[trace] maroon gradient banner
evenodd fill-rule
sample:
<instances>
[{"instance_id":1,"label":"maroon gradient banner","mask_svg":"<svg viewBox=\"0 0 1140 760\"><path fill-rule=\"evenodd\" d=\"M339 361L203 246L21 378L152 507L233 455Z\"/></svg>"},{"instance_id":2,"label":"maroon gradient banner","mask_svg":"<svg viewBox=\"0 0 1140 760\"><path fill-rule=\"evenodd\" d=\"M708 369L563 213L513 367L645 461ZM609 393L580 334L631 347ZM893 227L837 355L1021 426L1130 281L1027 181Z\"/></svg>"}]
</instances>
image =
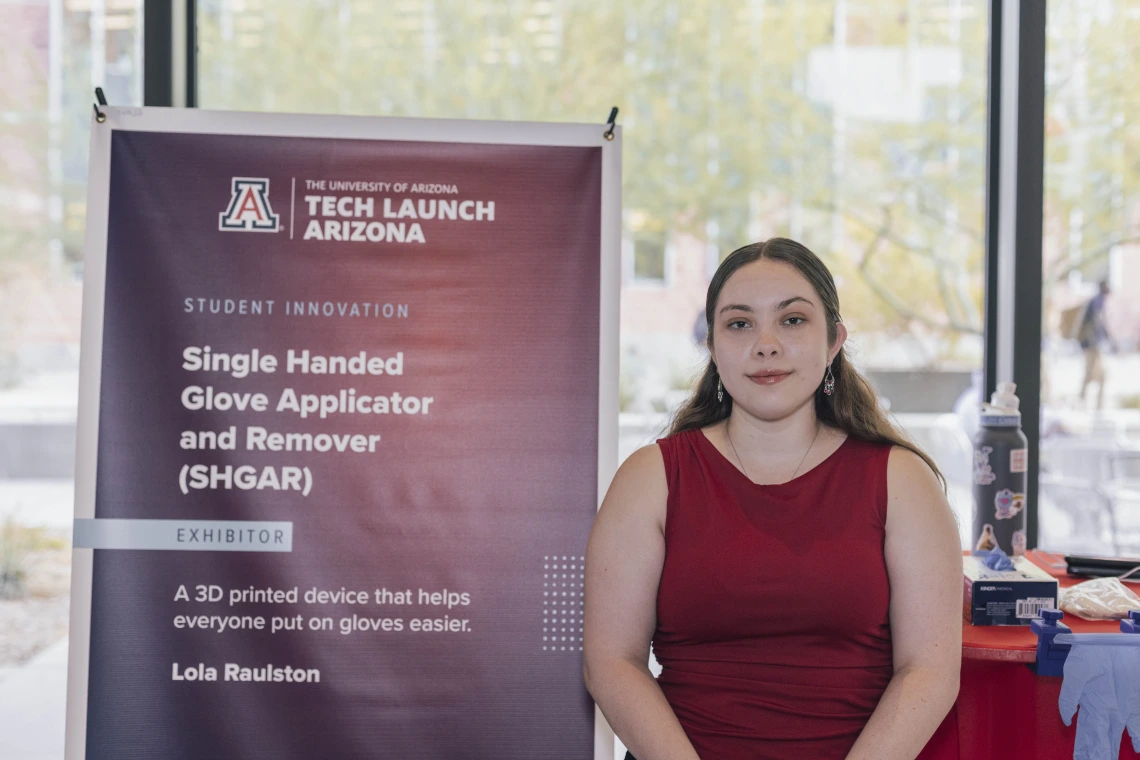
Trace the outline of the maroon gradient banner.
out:
<instances>
[{"instance_id":1,"label":"maroon gradient banner","mask_svg":"<svg viewBox=\"0 0 1140 760\"><path fill-rule=\"evenodd\" d=\"M69 758L273 758L593 758L595 709L581 682L583 555L599 488L599 392L603 147L182 133L117 129L110 134L93 516L77 506L76 547L91 546L90 614L83 741L69 741Z\"/></svg>"}]
</instances>

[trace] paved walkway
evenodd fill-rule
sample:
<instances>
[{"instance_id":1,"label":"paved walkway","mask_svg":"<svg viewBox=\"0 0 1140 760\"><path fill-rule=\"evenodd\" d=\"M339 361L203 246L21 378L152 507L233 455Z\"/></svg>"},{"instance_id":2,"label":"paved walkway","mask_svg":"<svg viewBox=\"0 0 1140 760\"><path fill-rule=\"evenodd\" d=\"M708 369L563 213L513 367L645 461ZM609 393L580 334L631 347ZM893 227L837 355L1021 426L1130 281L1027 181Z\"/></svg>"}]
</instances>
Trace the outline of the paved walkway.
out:
<instances>
[{"instance_id":1,"label":"paved walkway","mask_svg":"<svg viewBox=\"0 0 1140 760\"><path fill-rule=\"evenodd\" d=\"M0 758L7 760L62 760L64 756L64 742L68 641L65 637L22 666L14 668L0 668Z\"/></svg>"}]
</instances>

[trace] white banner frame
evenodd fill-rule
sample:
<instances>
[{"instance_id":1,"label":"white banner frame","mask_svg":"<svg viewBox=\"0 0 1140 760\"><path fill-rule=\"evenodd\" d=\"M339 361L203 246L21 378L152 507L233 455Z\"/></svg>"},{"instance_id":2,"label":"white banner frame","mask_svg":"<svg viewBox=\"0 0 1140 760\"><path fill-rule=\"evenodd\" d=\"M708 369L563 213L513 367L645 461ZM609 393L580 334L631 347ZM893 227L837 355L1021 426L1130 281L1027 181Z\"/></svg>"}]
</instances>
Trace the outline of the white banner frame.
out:
<instances>
[{"instance_id":1,"label":"white banner frame","mask_svg":"<svg viewBox=\"0 0 1140 760\"><path fill-rule=\"evenodd\" d=\"M75 520L95 519L95 504L110 178L111 136L114 130L177 133L576 147L602 148L601 232L600 249L598 464L597 504L599 508L618 465L618 414L622 127L614 126L609 140L604 135L609 125L313 115L100 106L106 120L100 123L92 117L87 199L75 481ZM93 564L93 548L73 548L65 742L65 760L86 760L87 709ZM595 705L594 760L611 760L615 754L614 733Z\"/></svg>"}]
</instances>

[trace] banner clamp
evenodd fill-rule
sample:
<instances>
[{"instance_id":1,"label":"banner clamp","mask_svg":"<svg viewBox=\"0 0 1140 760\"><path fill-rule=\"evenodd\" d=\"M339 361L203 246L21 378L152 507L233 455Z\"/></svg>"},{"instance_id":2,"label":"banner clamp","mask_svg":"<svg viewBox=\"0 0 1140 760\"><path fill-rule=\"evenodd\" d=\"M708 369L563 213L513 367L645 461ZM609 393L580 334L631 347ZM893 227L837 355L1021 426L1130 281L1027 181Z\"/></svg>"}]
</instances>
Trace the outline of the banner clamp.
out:
<instances>
[{"instance_id":1,"label":"banner clamp","mask_svg":"<svg viewBox=\"0 0 1140 760\"><path fill-rule=\"evenodd\" d=\"M102 123L106 121L106 113L99 111L99 106L107 106L108 104L101 87L96 87L94 91L98 103L93 105L96 120L98 123Z\"/></svg>"},{"instance_id":2,"label":"banner clamp","mask_svg":"<svg viewBox=\"0 0 1140 760\"><path fill-rule=\"evenodd\" d=\"M614 131L616 120L619 110L617 106L613 106L607 122L608 129L603 134L604 138L609 141L614 140Z\"/></svg>"}]
</instances>

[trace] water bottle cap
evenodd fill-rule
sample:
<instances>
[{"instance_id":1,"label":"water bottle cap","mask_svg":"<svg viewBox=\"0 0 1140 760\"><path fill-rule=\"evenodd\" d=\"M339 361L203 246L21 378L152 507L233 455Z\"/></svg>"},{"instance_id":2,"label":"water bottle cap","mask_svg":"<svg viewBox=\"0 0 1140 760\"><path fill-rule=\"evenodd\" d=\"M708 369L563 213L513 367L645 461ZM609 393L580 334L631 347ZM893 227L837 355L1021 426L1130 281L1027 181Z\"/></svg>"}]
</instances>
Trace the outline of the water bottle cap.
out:
<instances>
[{"instance_id":1,"label":"water bottle cap","mask_svg":"<svg viewBox=\"0 0 1140 760\"><path fill-rule=\"evenodd\" d=\"M1012 412L1018 411L1019 407L1019 400L1015 393L1016 389L1016 383L1006 381L998 384L996 391L991 396L991 405Z\"/></svg>"},{"instance_id":2,"label":"water bottle cap","mask_svg":"<svg viewBox=\"0 0 1140 760\"><path fill-rule=\"evenodd\" d=\"M981 403L979 423L983 426L994 427L1020 427L1021 417L1019 409L1019 400L1015 393L1016 384L1011 382L1003 382L998 384L997 389L991 396L991 403Z\"/></svg>"}]
</instances>

